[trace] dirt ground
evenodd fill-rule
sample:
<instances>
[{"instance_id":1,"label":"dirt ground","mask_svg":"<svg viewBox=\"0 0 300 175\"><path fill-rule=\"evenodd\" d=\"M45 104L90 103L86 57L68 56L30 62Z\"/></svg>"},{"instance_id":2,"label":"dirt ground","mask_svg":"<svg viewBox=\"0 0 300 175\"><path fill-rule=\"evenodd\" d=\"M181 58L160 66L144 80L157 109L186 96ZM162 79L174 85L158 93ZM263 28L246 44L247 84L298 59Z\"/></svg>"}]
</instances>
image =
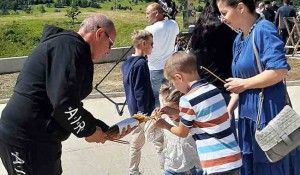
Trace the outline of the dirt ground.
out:
<instances>
[{"instance_id":1,"label":"dirt ground","mask_svg":"<svg viewBox=\"0 0 300 175\"><path fill-rule=\"evenodd\" d=\"M120 92L124 91L122 81L122 76L121 69L122 61L121 63L117 65L113 71L109 74L97 88L101 91L104 92ZM19 73L12 73L10 74L4 74L0 75L0 99L5 99L10 97L13 91L13 88L15 84L17 77ZM95 87L107 73L115 64L116 63L106 63L104 64L96 64L95 67L93 81L93 86ZM292 69L289 71L287 79L288 81L295 80L300 80L300 59L289 58L288 61ZM94 88L93 93L98 93Z\"/></svg>"}]
</instances>

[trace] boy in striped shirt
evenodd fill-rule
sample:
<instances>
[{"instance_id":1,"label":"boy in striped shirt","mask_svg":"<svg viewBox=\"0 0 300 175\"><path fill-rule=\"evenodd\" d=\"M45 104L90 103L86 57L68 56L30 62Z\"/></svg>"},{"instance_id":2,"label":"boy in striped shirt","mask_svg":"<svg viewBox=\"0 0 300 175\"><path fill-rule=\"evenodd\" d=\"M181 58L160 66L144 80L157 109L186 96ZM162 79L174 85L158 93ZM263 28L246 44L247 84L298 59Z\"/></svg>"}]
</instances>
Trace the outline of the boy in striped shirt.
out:
<instances>
[{"instance_id":1,"label":"boy in striped shirt","mask_svg":"<svg viewBox=\"0 0 300 175\"><path fill-rule=\"evenodd\" d=\"M193 55L182 52L176 52L166 62L164 70L164 75L175 88L185 94L185 95L180 98L179 107L180 105L180 111L167 107L160 109L161 112L169 115L180 112L180 122L178 126L173 126L169 124L162 119L160 119L154 124L158 127L169 130L172 133L181 137L187 137L189 132L192 134L197 146L197 150L201 165L205 174L210 175L238 175L240 167L242 166L241 152L233 134L230 124L230 119L227 111L227 107L224 99L221 93L216 87L201 80L197 72L196 59Z\"/></svg>"}]
</instances>

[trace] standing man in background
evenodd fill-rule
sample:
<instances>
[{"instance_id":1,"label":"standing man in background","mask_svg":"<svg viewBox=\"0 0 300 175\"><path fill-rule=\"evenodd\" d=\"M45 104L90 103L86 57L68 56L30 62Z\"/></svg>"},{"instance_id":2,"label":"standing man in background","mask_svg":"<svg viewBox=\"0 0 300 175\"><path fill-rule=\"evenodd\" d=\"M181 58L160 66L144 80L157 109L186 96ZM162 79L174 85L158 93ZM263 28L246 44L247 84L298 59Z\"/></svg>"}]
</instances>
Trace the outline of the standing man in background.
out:
<instances>
[{"instance_id":1,"label":"standing man in background","mask_svg":"<svg viewBox=\"0 0 300 175\"><path fill-rule=\"evenodd\" d=\"M283 20L284 17L296 17L296 12L292 6L290 4L290 0L283 0L284 5L278 9L275 18L275 25L279 27L277 28L281 31L280 34L284 43L285 45L288 37L288 33L287 28ZM287 21L290 29L292 29L292 25L291 22Z\"/></svg>"},{"instance_id":2,"label":"standing man in background","mask_svg":"<svg viewBox=\"0 0 300 175\"><path fill-rule=\"evenodd\" d=\"M153 41L154 43L152 53L148 57L148 64L150 72L151 83L154 95L155 101L155 106L158 107L160 106L159 95L160 88L164 81L166 81L164 78L163 71L166 61L171 55L174 51L176 38L179 32L179 28L177 23L173 20L165 19L166 16L161 6L157 3L152 3L147 7L146 12L146 17L148 21L151 25L146 27L145 30L149 31L153 36Z\"/></svg>"},{"instance_id":3,"label":"standing man in background","mask_svg":"<svg viewBox=\"0 0 300 175\"><path fill-rule=\"evenodd\" d=\"M100 14L91 16L83 21L78 32L70 31L52 26L46 26L43 31L41 42L28 57L20 73L15 86L13 94L2 113L0 121L0 156L8 174L41 175L58 175L62 174L61 158L62 150L62 141L67 140L71 133L80 138L84 138L88 142L104 143L106 141L104 132L108 130L108 125L101 121L96 119L93 115L84 108L81 101L89 95L93 88L92 83L94 70L93 63L98 62L104 54L109 53L116 36L116 31L113 22L105 16ZM122 136L130 132L128 128L127 132L123 131Z\"/></svg>"}]
</instances>

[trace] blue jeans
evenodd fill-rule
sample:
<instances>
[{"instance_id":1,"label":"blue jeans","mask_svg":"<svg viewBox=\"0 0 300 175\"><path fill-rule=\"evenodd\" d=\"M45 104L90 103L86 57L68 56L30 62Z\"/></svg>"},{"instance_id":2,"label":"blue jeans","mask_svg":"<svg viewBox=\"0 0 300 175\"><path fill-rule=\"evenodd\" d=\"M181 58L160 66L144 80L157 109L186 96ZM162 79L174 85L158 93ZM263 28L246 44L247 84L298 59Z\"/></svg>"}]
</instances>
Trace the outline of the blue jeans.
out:
<instances>
[{"instance_id":1,"label":"blue jeans","mask_svg":"<svg viewBox=\"0 0 300 175\"><path fill-rule=\"evenodd\" d=\"M155 100L155 107L160 107L159 94L160 89L162 84L166 83L167 81L164 77L163 70L150 70L150 79L153 92L153 93Z\"/></svg>"},{"instance_id":2,"label":"blue jeans","mask_svg":"<svg viewBox=\"0 0 300 175\"><path fill-rule=\"evenodd\" d=\"M186 172L176 172L178 173L166 170L164 170L164 174L162 175L202 175L202 171L197 171L197 170L195 167Z\"/></svg>"}]
</instances>

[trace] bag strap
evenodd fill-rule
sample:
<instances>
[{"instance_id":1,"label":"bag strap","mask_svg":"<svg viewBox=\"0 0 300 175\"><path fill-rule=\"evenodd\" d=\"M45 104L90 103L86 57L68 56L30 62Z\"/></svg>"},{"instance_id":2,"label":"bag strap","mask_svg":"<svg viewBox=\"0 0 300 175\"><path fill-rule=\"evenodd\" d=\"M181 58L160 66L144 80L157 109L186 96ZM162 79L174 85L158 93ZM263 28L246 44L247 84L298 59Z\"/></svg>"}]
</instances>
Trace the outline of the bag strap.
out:
<instances>
[{"instance_id":1,"label":"bag strap","mask_svg":"<svg viewBox=\"0 0 300 175\"><path fill-rule=\"evenodd\" d=\"M257 125L256 130L260 130L261 129L260 126L261 116L262 108L264 97L264 92L263 94L264 89L261 89L261 92L259 94L260 99L259 101L258 108L258 112L257 116L256 125ZM255 56L256 62L258 69L258 70L260 74L263 70L260 60L260 59L257 48L256 48L254 36L255 32L255 30L253 31L252 40L253 48ZM284 78L285 92L286 97L285 100L285 104L290 106L292 107L291 101L290 100L289 95L287 91L286 81Z\"/></svg>"},{"instance_id":2,"label":"bag strap","mask_svg":"<svg viewBox=\"0 0 300 175\"><path fill-rule=\"evenodd\" d=\"M259 99L258 110L256 122L256 130L260 130L261 129L260 127L261 115L263 102L264 98L264 94L263 91L264 89L262 88L260 93L259 94ZM252 43L255 56L256 62L258 69L258 70L260 74L263 70L260 60L259 54L255 44L255 30L253 30L252 39Z\"/></svg>"}]
</instances>

